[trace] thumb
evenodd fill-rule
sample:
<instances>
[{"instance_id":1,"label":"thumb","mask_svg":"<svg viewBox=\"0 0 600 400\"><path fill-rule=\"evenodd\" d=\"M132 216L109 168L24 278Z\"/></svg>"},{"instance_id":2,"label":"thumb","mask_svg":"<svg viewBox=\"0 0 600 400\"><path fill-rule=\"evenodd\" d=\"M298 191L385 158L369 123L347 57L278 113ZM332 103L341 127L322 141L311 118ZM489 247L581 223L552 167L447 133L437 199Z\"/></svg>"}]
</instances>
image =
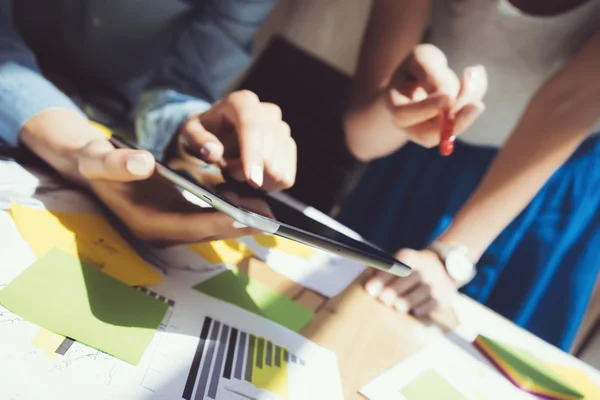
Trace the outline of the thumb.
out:
<instances>
[{"instance_id":1,"label":"thumb","mask_svg":"<svg viewBox=\"0 0 600 400\"><path fill-rule=\"evenodd\" d=\"M143 180L148 178L153 174L155 166L155 161L153 156L149 152L141 150L125 149L115 149L113 145L105 139L96 139L92 141L81 150L78 157L78 165L80 174L87 179L94 180L105 180L125 182L130 181Z\"/></svg>"},{"instance_id":2,"label":"thumb","mask_svg":"<svg viewBox=\"0 0 600 400\"><path fill-rule=\"evenodd\" d=\"M215 163L223 158L224 150L223 145L217 137L206 129L202 124L198 116L192 116L181 126L179 138L183 148L207 163Z\"/></svg>"}]
</instances>

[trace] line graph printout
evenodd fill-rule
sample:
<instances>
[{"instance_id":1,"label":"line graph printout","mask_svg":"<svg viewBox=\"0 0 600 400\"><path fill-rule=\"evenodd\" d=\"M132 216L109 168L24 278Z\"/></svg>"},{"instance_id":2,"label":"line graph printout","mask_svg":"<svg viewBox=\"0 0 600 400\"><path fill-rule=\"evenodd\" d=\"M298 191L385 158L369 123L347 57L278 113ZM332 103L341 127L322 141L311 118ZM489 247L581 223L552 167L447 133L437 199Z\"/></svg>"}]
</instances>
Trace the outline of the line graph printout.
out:
<instances>
[{"instance_id":1,"label":"line graph printout","mask_svg":"<svg viewBox=\"0 0 600 400\"><path fill-rule=\"evenodd\" d=\"M0 387L0 398L31 399L47 398L104 400L111 399L149 400L156 399L211 399L212 394L216 400L273 399L316 399L339 400L343 399L339 373L335 354L311 342L299 335L266 319L191 289L189 280L170 279L147 290L149 295L163 297L166 303L172 305L137 366L129 364L77 342L72 342L63 353L48 358L47 349L34 346L32 342L41 329L4 309L0 309L0 367L3 378ZM64 342L54 343L56 353Z\"/></svg>"}]
</instances>

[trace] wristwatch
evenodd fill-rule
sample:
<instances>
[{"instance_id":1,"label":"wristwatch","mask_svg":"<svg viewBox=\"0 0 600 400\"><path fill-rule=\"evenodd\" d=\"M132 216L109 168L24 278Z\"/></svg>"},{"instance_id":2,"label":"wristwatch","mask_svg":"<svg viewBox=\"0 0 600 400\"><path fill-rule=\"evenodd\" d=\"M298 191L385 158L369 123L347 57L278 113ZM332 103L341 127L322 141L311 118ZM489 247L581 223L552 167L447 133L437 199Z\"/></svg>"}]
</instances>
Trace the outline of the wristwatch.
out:
<instances>
[{"instance_id":1,"label":"wristwatch","mask_svg":"<svg viewBox=\"0 0 600 400\"><path fill-rule=\"evenodd\" d=\"M428 246L428 249L436 253L444 265L449 276L456 281L459 286L462 286L470 282L476 276L476 269L475 264L471 258L470 258L468 249L466 246L458 245L451 245L443 243L439 241L435 241Z\"/></svg>"}]
</instances>

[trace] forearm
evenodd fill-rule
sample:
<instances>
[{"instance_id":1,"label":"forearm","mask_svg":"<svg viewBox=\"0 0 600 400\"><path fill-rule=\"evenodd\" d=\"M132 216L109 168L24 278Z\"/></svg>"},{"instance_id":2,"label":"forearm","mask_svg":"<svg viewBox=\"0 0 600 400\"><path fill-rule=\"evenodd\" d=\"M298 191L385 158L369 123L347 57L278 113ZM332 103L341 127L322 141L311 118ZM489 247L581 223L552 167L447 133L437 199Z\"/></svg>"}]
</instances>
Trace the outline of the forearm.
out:
<instances>
[{"instance_id":1,"label":"forearm","mask_svg":"<svg viewBox=\"0 0 600 400\"><path fill-rule=\"evenodd\" d=\"M357 158L366 161L382 155L369 133L374 132L397 132L389 113L386 109L388 106L384 91L397 67L403 62L413 49L422 39L429 15L430 0L374 0L364 38L361 47L350 105L344 119L347 146ZM406 138L396 135L397 147L406 142Z\"/></svg>"},{"instance_id":2,"label":"forearm","mask_svg":"<svg viewBox=\"0 0 600 400\"><path fill-rule=\"evenodd\" d=\"M383 157L401 147L408 141L408 137L398 130L394 120L393 115L390 109L391 105L387 95L384 91L380 91L376 98L370 102L358 105L352 108L345 116L344 120L346 144L348 148L357 159L364 162L367 162L377 158Z\"/></svg>"},{"instance_id":3,"label":"forearm","mask_svg":"<svg viewBox=\"0 0 600 400\"><path fill-rule=\"evenodd\" d=\"M600 86L595 76L599 62L590 55L600 52L600 43L597 38L588 45L586 50L572 61L570 65L546 83L534 97L517 127L491 166L478 188L456 216L451 226L440 239L448 243L460 243L469 247L474 258L478 259L497 236L529 203L551 176L570 156L587 136L600 116Z\"/></svg>"},{"instance_id":4,"label":"forearm","mask_svg":"<svg viewBox=\"0 0 600 400\"><path fill-rule=\"evenodd\" d=\"M368 23L361 47L354 82L352 98L352 104L361 103L371 98L388 85L391 77L395 70L422 39L429 15L430 0L373 0Z\"/></svg>"}]
</instances>

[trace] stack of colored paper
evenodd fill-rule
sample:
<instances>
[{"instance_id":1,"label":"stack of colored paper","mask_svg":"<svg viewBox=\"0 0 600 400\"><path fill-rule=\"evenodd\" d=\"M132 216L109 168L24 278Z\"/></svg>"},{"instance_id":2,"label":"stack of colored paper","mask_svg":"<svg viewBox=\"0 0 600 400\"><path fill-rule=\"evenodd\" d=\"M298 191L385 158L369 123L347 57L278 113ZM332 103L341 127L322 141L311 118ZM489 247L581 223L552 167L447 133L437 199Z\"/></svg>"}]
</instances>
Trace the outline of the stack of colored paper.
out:
<instances>
[{"instance_id":1,"label":"stack of colored paper","mask_svg":"<svg viewBox=\"0 0 600 400\"><path fill-rule=\"evenodd\" d=\"M578 378L577 382L564 378L568 376L576 376L572 374L564 374L565 367L557 366L536 357L527 350L479 335L474 342L475 347L492 363L496 366L500 372L516 386L523 390L540 397L555 400L594 399L598 398L600 388L593 384L589 384L589 380L584 373L576 374ZM574 368L566 368L571 370Z\"/></svg>"}]
</instances>

